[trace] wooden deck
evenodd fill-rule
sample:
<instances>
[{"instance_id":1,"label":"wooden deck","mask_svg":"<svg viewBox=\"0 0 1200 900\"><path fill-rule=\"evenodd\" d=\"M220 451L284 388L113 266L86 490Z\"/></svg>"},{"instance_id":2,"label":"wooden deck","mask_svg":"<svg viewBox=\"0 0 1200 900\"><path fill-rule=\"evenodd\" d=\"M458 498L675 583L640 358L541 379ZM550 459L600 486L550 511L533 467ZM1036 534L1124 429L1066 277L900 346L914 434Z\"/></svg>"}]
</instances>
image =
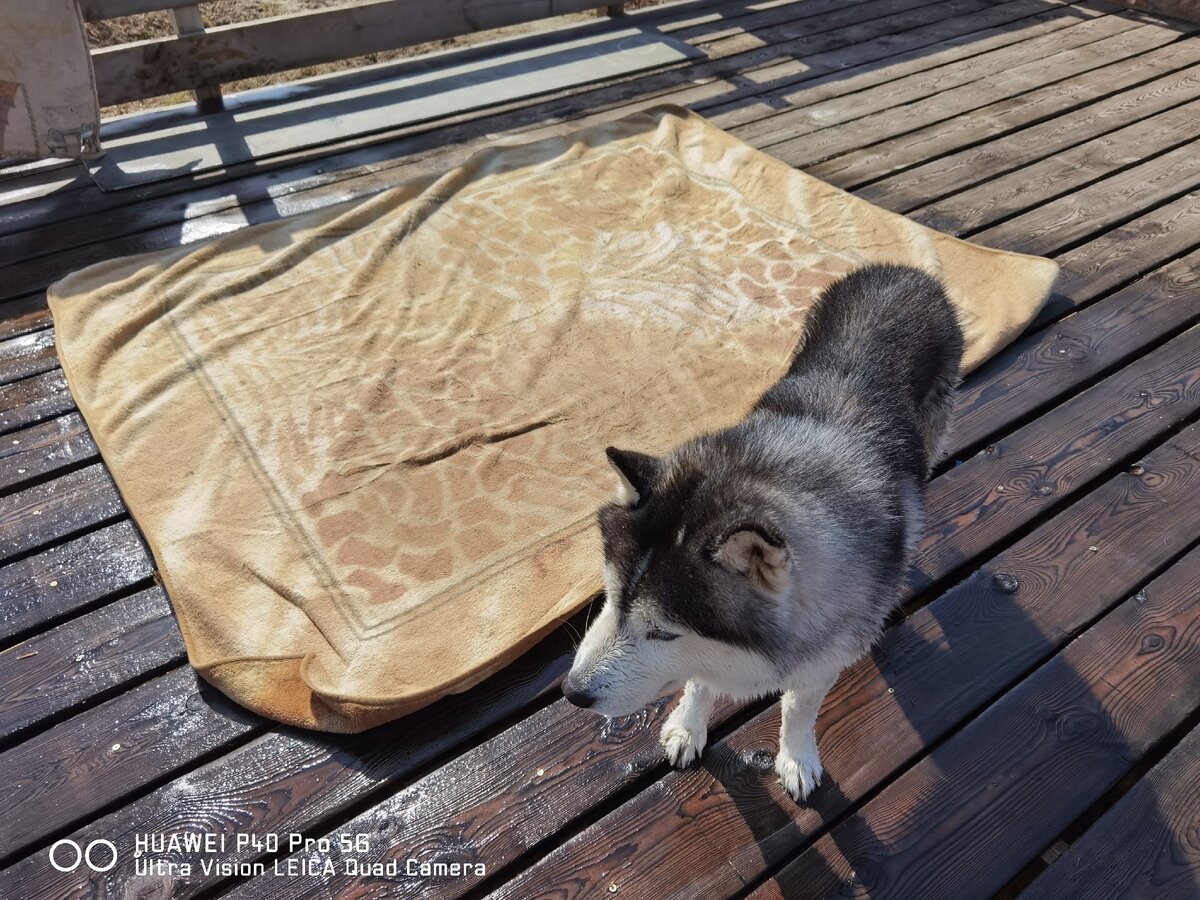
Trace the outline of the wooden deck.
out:
<instances>
[{"instance_id":1,"label":"wooden deck","mask_svg":"<svg viewBox=\"0 0 1200 900\"><path fill-rule=\"evenodd\" d=\"M705 58L607 84L507 105L295 156L104 194L75 166L0 170L0 696L0 898L506 897L814 897L834 894L906 897L1200 897L1200 49L1197 27L1088 0L800 0L783 3L688 4L632 16L699 47ZM609 725L563 701L556 687L571 658L570 628L471 692L359 737L327 736L280 727L236 708L193 676L164 590L65 386L43 293L53 279L96 260L170 246L367 193L452 164L497 134L541 135L664 100L688 105L775 156L897 212L980 243L1055 257L1064 267L1052 304L1024 337L965 383L951 455L929 487L929 527L899 612L875 653L841 677L817 723L827 779L807 805L790 802L773 779L777 704L719 705L703 762L685 772L668 771L656 742L669 701ZM61 839L113 841L119 856L110 872L57 872L46 851ZM217 853L135 851L136 836L211 835L227 849ZM399 876L346 874L347 859L400 865ZM472 863L459 875L409 875L409 863ZM137 871L147 858L191 863L191 871ZM288 834L330 839L331 847L289 847Z\"/></svg>"}]
</instances>

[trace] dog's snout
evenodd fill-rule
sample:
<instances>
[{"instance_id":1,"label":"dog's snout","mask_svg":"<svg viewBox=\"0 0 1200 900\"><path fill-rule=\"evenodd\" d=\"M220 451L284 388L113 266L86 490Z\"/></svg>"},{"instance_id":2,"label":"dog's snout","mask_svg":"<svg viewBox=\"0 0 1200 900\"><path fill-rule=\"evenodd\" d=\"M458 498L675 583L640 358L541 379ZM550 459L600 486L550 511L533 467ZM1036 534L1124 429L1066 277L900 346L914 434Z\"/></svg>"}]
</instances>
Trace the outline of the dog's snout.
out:
<instances>
[{"instance_id":1,"label":"dog's snout","mask_svg":"<svg viewBox=\"0 0 1200 900\"><path fill-rule=\"evenodd\" d=\"M571 684L569 679L563 684L563 692L566 699L572 704L581 708L589 708L594 705L597 699L595 695L586 690L580 689Z\"/></svg>"}]
</instances>

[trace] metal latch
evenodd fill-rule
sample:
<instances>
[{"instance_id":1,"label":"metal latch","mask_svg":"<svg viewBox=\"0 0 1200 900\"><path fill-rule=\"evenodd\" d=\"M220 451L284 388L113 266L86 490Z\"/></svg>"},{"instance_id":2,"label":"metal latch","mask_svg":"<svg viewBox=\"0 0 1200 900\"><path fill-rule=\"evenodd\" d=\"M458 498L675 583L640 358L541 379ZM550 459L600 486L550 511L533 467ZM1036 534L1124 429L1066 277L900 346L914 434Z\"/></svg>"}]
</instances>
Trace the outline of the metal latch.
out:
<instances>
[{"instance_id":1,"label":"metal latch","mask_svg":"<svg viewBox=\"0 0 1200 900\"><path fill-rule=\"evenodd\" d=\"M49 129L42 139L50 154L61 157L84 158L100 155L101 150L95 126L91 124L83 124L78 128L64 131L57 129Z\"/></svg>"}]
</instances>

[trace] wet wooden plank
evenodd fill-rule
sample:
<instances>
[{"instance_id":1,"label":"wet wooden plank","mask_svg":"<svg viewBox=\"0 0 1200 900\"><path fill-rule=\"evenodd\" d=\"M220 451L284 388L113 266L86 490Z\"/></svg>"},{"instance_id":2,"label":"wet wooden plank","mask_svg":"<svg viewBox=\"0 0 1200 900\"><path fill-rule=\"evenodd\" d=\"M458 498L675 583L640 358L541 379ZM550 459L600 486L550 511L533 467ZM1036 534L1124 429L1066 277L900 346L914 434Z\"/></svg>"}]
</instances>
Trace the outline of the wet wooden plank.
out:
<instances>
[{"instance_id":1,"label":"wet wooden plank","mask_svg":"<svg viewBox=\"0 0 1200 900\"><path fill-rule=\"evenodd\" d=\"M0 640L6 644L16 636L30 633L71 614L91 608L112 596L148 584L154 571L153 561L130 520L124 520L87 533L80 537L0 568Z\"/></svg>"},{"instance_id":2,"label":"wet wooden plank","mask_svg":"<svg viewBox=\"0 0 1200 900\"><path fill-rule=\"evenodd\" d=\"M128 794L136 794L148 784L186 771L206 754L232 750L237 744L265 731L270 723L230 701L184 665L91 708L0 755L0 801L9 812L0 819L0 846L5 857L19 857L22 851Z\"/></svg>"},{"instance_id":3,"label":"wet wooden plank","mask_svg":"<svg viewBox=\"0 0 1200 900\"><path fill-rule=\"evenodd\" d=\"M1142 459L1140 473L1117 475L978 569L968 579L887 632L874 653L846 671L828 698L816 726L827 777L805 805L796 805L783 792L772 770L779 720L777 704L709 747L700 766L668 775L547 854L492 895L496 898L604 894L612 883L630 896L670 896L679 890L697 896L730 896L794 856L814 835L986 703L1184 551L1200 526L1200 461L1179 444L1160 447ZM241 896L286 896L287 886L257 878ZM1195 440L1200 430L1194 425L1183 440ZM649 743L655 736L638 731L636 735Z\"/></svg>"},{"instance_id":4,"label":"wet wooden plank","mask_svg":"<svg viewBox=\"0 0 1200 900\"><path fill-rule=\"evenodd\" d=\"M18 487L47 475L96 460L99 453L80 414L74 412L14 433L0 443L0 493L7 493Z\"/></svg>"},{"instance_id":5,"label":"wet wooden plank","mask_svg":"<svg viewBox=\"0 0 1200 900\"><path fill-rule=\"evenodd\" d=\"M68 412L74 409L74 402L69 392L65 377L60 368L6 385L0 385L0 434L4 434Z\"/></svg>"},{"instance_id":6,"label":"wet wooden plank","mask_svg":"<svg viewBox=\"0 0 1200 900\"><path fill-rule=\"evenodd\" d=\"M1200 705L1200 550L1195 550L1109 614L856 813L751 895L757 900L852 891L879 897L990 895L999 889L1128 771L1130 767ZM1165 827L1152 809L1139 825L1152 833ZM1078 885L1058 897L1081 895Z\"/></svg>"},{"instance_id":7,"label":"wet wooden plank","mask_svg":"<svg viewBox=\"0 0 1200 900\"><path fill-rule=\"evenodd\" d=\"M179 663L184 657L183 641L165 593L156 586L42 633L0 653L0 682L6 685L4 696L0 698L0 742L82 703L95 702L109 692L138 681L158 670Z\"/></svg>"},{"instance_id":8,"label":"wet wooden plank","mask_svg":"<svg viewBox=\"0 0 1200 900\"><path fill-rule=\"evenodd\" d=\"M1196 825L1200 820L1200 725L1194 729L1130 791L1020 895L1029 900L1065 900L1069 898L1145 898L1149 900L1187 900L1195 896L1200 880L1200 848L1196 841Z\"/></svg>"},{"instance_id":9,"label":"wet wooden plank","mask_svg":"<svg viewBox=\"0 0 1200 900\"><path fill-rule=\"evenodd\" d=\"M927 536L920 548L908 597L1002 541L1041 511L1057 505L1111 467L1111 460L1132 454L1200 410L1200 328L1091 389L1005 441L1003 445L936 479L930 490ZM334 837L370 830L375 819L405 815L403 842L369 858L382 863L414 846L429 847L454 839L476 845L476 856L494 870L631 784L667 770L656 743L643 737L632 756L624 741L630 729L652 733L666 715L663 701L628 724L597 731L597 719L562 702L443 768L426 782L412 786L343 826ZM418 879L405 896L448 896L465 885L457 879L439 888ZM737 707L726 703L714 716L715 723L725 722ZM321 883L323 888L347 889L353 878ZM574 776L586 766L587 782Z\"/></svg>"},{"instance_id":10,"label":"wet wooden plank","mask_svg":"<svg viewBox=\"0 0 1200 900\"><path fill-rule=\"evenodd\" d=\"M236 834L299 830L319 810L343 805L389 787L383 772L398 780L426 767L500 723L529 710L544 693L554 688L569 666L573 645L566 629L499 674L461 695L448 697L415 714L362 735L344 736L275 728L232 753L200 767L85 826L76 835L103 833L118 846L132 847L135 834L187 835L206 832L226 836L230 849L222 858L230 862L254 857L258 850L235 847ZM145 887L145 876L137 874L134 854L122 854L115 868L104 875L57 872L45 864L43 853L34 853L0 873L0 882L16 897L126 896ZM174 881L171 896L177 899L196 896L224 878L216 872L205 876L197 872L193 879ZM140 771L138 759L131 755L121 763L128 778ZM91 712L85 713L99 730L106 720ZM194 858L163 853L162 859L181 861Z\"/></svg>"},{"instance_id":11,"label":"wet wooden plank","mask_svg":"<svg viewBox=\"0 0 1200 900\"><path fill-rule=\"evenodd\" d=\"M0 560L28 552L105 523L124 514L125 508L108 473L100 462L52 480L0 498Z\"/></svg>"}]
</instances>

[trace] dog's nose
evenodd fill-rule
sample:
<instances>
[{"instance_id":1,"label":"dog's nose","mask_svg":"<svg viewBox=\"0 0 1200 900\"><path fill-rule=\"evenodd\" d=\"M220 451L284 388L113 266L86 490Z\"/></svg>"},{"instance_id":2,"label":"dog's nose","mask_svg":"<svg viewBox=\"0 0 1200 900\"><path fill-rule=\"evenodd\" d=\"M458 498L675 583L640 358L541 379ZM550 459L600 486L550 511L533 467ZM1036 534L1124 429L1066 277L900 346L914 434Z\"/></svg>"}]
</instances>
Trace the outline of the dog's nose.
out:
<instances>
[{"instance_id":1,"label":"dog's nose","mask_svg":"<svg viewBox=\"0 0 1200 900\"><path fill-rule=\"evenodd\" d=\"M594 705L597 698L592 694L585 690L580 690L571 685L569 682L564 683L563 690L565 698L572 704L581 708L588 708Z\"/></svg>"}]
</instances>

